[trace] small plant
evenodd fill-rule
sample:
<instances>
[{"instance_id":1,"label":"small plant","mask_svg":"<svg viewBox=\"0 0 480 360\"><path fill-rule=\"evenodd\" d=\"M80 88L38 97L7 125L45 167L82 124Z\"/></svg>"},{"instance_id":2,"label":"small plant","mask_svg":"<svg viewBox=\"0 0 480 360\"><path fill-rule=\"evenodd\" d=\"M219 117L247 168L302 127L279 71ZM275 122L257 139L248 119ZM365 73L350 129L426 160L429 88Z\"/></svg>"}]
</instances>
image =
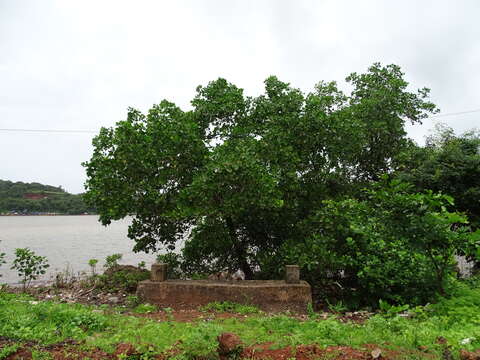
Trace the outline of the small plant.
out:
<instances>
[{"instance_id":1,"label":"small plant","mask_svg":"<svg viewBox=\"0 0 480 360\"><path fill-rule=\"evenodd\" d=\"M138 266L138 268L142 269L146 269L146 265L145 261L140 261L142 262L139 262L137 266Z\"/></svg>"},{"instance_id":2,"label":"small plant","mask_svg":"<svg viewBox=\"0 0 480 360\"><path fill-rule=\"evenodd\" d=\"M225 312L243 314L243 315L248 314L258 313L262 312L256 307L251 305L245 305L226 301L222 302L212 302L200 308L201 311Z\"/></svg>"},{"instance_id":3,"label":"small plant","mask_svg":"<svg viewBox=\"0 0 480 360\"><path fill-rule=\"evenodd\" d=\"M134 295L128 295L126 298L126 302L128 306L133 308L134 307L138 306L140 303L140 298L138 296Z\"/></svg>"},{"instance_id":4,"label":"small plant","mask_svg":"<svg viewBox=\"0 0 480 360\"><path fill-rule=\"evenodd\" d=\"M174 320L173 313L173 309L169 307L168 307L161 309L165 312L168 319L168 321L172 321Z\"/></svg>"},{"instance_id":5,"label":"small plant","mask_svg":"<svg viewBox=\"0 0 480 360\"><path fill-rule=\"evenodd\" d=\"M0 359L5 359L11 355L15 353L20 349L20 345L15 343L15 344L3 346L0 350Z\"/></svg>"},{"instance_id":6,"label":"small plant","mask_svg":"<svg viewBox=\"0 0 480 360\"><path fill-rule=\"evenodd\" d=\"M379 301L379 308L382 314L387 317L393 317L403 312L408 310L410 307L408 304L395 306L396 305L391 305L387 302L381 299Z\"/></svg>"},{"instance_id":7,"label":"small plant","mask_svg":"<svg viewBox=\"0 0 480 360\"><path fill-rule=\"evenodd\" d=\"M33 349L31 353L32 357L32 360L53 360L53 358L51 354L47 352L39 350Z\"/></svg>"},{"instance_id":8,"label":"small plant","mask_svg":"<svg viewBox=\"0 0 480 360\"><path fill-rule=\"evenodd\" d=\"M98 259L95 259L93 258L88 261L88 265L90 266L92 277L95 277L96 275L96 266L98 262Z\"/></svg>"},{"instance_id":9,"label":"small plant","mask_svg":"<svg viewBox=\"0 0 480 360\"><path fill-rule=\"evenodd\" d=\"M72 267L68 264L64 270L57 273L54 278L54 287L57 288L68 288L72 286L77 280L80 276L81 275L76 276L74 272Z\"/></svg>"},{"instance_id":10,"label":"small plant","mask_svg":"<svg viewBox=\"0 0 480 360\"><path fill-rule=\"evenodd\" d=\"M330 303L327 299L328 308L331 312L336 313L342 313L346 311L347 309L347 308L341 300L334 304Z\"/></svg>"},{"instance_id":11,"label":"small plant","mask_svg":"<svg viewBox=\"0 0 480 360\"><path fill-rule=\"evenodd\" d=\"M118 266L118 261L122 258L122 254L116 253L117 254L113 254L106 257L104 267L108 269Z\"/></svg>"},{"instance_id":12,"label":"small plant","mask_svg":"<svg viewBox=\"0 0 480 360\"><path fill-rule=\"evenodd\" d=\"M19 276L23 285L23 292L30 286L32 280L36 280L41 275L45 274L46 270L49 266L48 262L46 257L36 255L33 251L28 248L17 248L15 251L15 259L11 268L17 270Z\"/></svg>"},{"instance_id":13,"label":"small plant","mask_svg":"<svg viewBox=\"0 0 480 360\"><path fill-rule=\"evenodd\" d=\"M151 313L157 311L157 307L153 305L146 303L148 304L139 304L134 310L135 312L140 314Z\"/></svg>"}]
</instances>

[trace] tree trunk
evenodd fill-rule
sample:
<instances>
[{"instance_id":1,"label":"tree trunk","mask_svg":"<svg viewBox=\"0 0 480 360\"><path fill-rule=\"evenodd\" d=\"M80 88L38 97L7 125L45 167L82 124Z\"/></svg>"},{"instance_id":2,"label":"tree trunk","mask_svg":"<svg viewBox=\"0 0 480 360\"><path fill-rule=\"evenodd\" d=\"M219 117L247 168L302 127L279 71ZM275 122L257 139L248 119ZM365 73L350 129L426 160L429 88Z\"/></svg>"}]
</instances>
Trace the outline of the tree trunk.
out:
<instances>
[{"instance_id":1,"label":"tree trunk","mask_svg":"<svg viewBox=\"0 0 480 360\"><path fill-rule=\"evenodd\" d=\"M240 244L238 240L235 232L235 228L231 217L226 217L226 223L228 228L229 234L232 240L235 254L236 257L241 270L245 273L245 280L252 280L254 275L253 271L248 263L246 256L246 251L244 247Z\"/></svg>"}]
</instances>

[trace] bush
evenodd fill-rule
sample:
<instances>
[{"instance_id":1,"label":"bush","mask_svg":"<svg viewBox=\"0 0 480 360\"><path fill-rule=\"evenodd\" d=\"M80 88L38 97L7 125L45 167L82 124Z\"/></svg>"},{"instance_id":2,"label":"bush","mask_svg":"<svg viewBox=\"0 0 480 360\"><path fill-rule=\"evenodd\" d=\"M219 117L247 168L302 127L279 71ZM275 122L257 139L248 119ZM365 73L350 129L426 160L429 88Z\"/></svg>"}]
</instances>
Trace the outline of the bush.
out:
<instances>
[{"instance_id":1,"label":"bush","mask_svg":"<svg viewBox=\"0 0 480 360\"><path fill-rule=\"evenodd\" d=\"M121 260L122 256L122 254L116 253L117 254L113 254L106 257L104 267L108 269L118 266L118 261ZM89 260L89 265L92 266L92 263L91 265ZM96 265L96 264L97 263L93 264Z\"/></svg>"},{"instance_id":2,"label":"bush","mask_svg":"<svg viewBox=\"0 0 480 360\"><path fill-rule=\"evenodd\" d=\"M298 262L302 267L302 273L313 285L322 289L337 289L340 295L348 299L349 306L368 305L376 307L380 299L395 304L420 304L432 301L437 293L445 294L445 287L454 273L454 254L469 246L476 245L475 238L478 234L467 233L466 217L457 213L447 212L446 207L453 202L449 196L430 192L422 193L410 193L411 186L397 182L387 183L385 182L366 191L363 200L350 199L341 201L326 201L323 208L304 222L305 241L301 244L291 243L284 247L284 262Z\"/></svg>"},{"instance_id":3,"label":"bush","mask_svg":"<svg viewBox=\"0 0 480 360\"><path fill-rule=\"evenodd\" d=\"M23 291L25 291L29 286L32 280L36 280L41 275L45 274L46 270L49 266L48 262L46 257L38 256L31 250L28 248L19 248L15 250L15 255L16 257L11 268L12 269L16 269L23 285Z\"/></svg>"}]
</instances>

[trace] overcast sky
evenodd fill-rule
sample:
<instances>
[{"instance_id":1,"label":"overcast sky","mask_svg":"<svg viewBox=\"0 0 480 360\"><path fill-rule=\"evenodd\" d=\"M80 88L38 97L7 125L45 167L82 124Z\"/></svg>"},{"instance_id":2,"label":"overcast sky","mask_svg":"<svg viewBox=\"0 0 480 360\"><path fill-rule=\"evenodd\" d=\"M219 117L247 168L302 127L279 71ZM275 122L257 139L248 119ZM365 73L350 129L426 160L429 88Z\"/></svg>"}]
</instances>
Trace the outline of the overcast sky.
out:
<instances>
[{"instance_id":1,"label":"overcast sky","mask_svg":"<svg viewBox=\"0 0 480 360\"><path fill-rule=\"evenodd\" d=\"M0 0L0 128L97 130L102 126L111 126L126 116L126 109L130 106L145 110L165 98L187 108L197 86L222 76L246 90L246 95L258 95L262 90L264 78L273 75L309 92L319 80L337 80L340 84L351 71L364 72L374 61L401 65L412 88L431 87L431 98L445 114L480 109L480 0L418 1L313 1L283 0L101 1ZM80 163L90 158L92 134L68 134L0 131L0 179L61 185L69 192L82 192L85 175ZM426 120L423 125L408 128L410 136L420 143L437 121L447 123L459 133L480 125L480 112Z\"/></svg>"}]
</instances>

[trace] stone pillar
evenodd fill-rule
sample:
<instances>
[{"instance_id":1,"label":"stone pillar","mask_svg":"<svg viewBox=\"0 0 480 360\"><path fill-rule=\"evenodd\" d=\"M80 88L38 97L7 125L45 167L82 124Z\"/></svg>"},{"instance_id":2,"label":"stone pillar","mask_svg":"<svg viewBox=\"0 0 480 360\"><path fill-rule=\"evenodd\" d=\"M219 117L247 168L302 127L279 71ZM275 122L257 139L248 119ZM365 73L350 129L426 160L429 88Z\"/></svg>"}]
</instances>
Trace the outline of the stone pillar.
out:
<instances>
[{"instance_id":1,"label":"stone pillar","mask_svg":"<svg viewBox=\"0 0 480 360\"><path fill-rule=\"evenodd\" d=\"M285 268L285 282L288 283L295 284L300 282L300 269L298 265L286 265Z\"/></svg>"},{"instance_id":2,"label":"stone pillar","mask_svg":"<svg viewBox=\"0 0 480 360\"><path fill-rule=\"evenodd\" d=\"M167 280L167 264L163 263L155 263L157 264L152 264L151 269L151 281L158 282L163 282Z\"/></svg>"}]
</instances>

